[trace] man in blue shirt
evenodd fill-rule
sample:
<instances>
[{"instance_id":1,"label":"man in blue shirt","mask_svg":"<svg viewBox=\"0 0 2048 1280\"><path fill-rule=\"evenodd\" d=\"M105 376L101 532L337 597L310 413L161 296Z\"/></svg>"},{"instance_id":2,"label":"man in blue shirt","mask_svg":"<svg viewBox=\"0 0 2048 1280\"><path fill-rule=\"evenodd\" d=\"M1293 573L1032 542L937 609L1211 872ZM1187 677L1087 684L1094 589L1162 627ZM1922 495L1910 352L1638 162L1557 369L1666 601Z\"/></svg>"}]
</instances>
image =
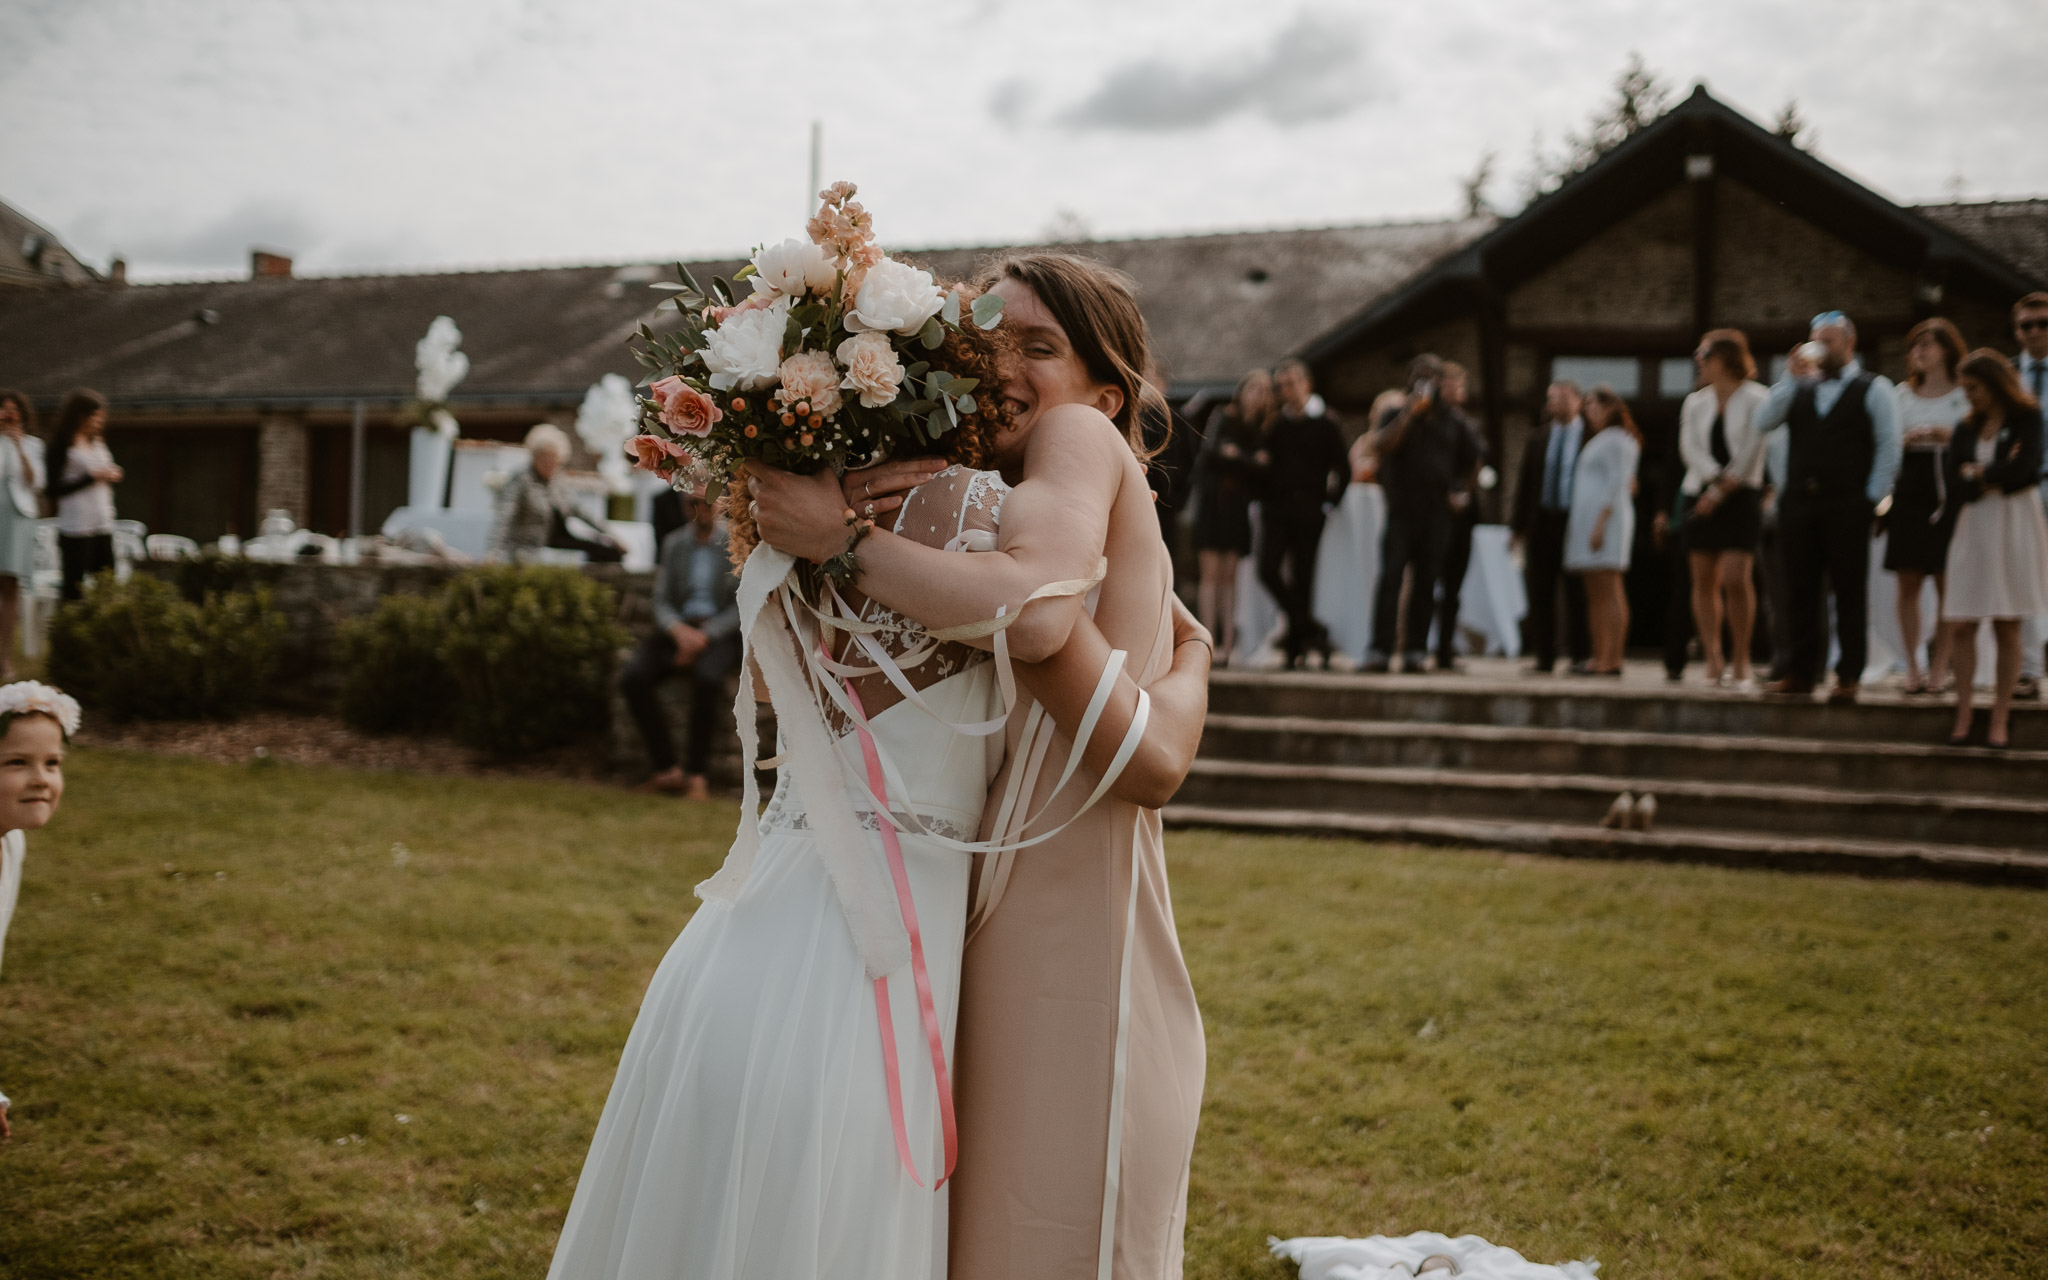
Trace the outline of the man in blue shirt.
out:
<instances>
[{"instance_id":1,"label":"man in blue shirt","mask_svg":"<svg viewBox=\"0 0 2048 1280\"><path fill-rule=\"evenodd\" d=\"M1798 349L1756 420L1758 435L1742 465L1753 465L1756 450L1770 447L1781 434L1785 449L1778 506L1778 526L1791 615L1786 628L1789 653L1782 677L1767 688L1780 696L1808 696L1819 686L1827 651L1826 591L1834 595L1839 661L1830 702L1855 702L1866 662L1868 569L1875 505L1890 493L1901 459L1901 441L1892 383L1862 368L1856 358L1856 328L1845 314L1834 310L1813 318L1809 342Z\"/></svg>"},{"instance_id":2,"label":"man in blue shirt","mask_svg":"<svg viewBox=\"0 0 2048 1280\"><path fill-rule=\"evenodd\" d=\"M1547 388L1545 408L1547 425L1525 448L1511 521L1512 538L1523 549L1527 607L1526 632L1534 660L1531 672L1549 674L1556 661L1558 620L1557 602L1560 586L1563 591L1568 652L1574 666L1583 666L1591 657L1589 617L1582 577L1562 571L1573 478L1585 435L1580 387L1574 382L1559 379Z\"/></svg>"},{"instance_id":3,"label":"man in blue shirt","mask_svg":"<svg viewBox=\"0 0 2048 1280\"><path fill-rule=\"evenodd\" d=\"M728 558L728 535L713 503L697 493L687 502L688 522L666 536L661 545L652 601L655 626L627 662L620 676L620 689L643 740L653 772L644 789L707 798L710 749L725 696L722 682L740 657L739 615L736 600L738 583ZM659 684L679 671L688 673L692 685L683 763L678 765L670 728L656 694Z\"/></svg>"}]
</instances>

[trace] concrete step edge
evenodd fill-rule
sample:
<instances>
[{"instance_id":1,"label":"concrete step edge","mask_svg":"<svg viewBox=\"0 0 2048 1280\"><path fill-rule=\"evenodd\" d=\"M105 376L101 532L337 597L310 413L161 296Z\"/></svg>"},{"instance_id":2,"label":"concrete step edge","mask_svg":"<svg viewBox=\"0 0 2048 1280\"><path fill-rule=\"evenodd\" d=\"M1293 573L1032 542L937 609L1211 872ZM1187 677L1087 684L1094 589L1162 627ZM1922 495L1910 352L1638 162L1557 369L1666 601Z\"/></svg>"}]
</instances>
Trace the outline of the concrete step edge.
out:
<instances>
[{"instance_id":1,"label":"concrete step edge","mask_svg":"<svg viewBox=\"0 0 2048 1280\"><path fill-rule=\"evenodd\" d=\"M1887 741L1836 740L1772 735L1705 734L1632 730L1593 730L1483 724L1211 713L1205 724L1238 732L1294 733L1352 737L1402 737L1481 740L1500 742L1559 743L1582 746L1654 746L1720 752L1780 751L1787 754L1988 760L2048 766L2048 751L2020 751Z\"/></svg>"},{"instance_id":2,"label":"concrete step edge","mask_svg":"<svg viewBox=\"0 0 2048 1280\"><path fill-rule=\"evenodd\" d=\"M1670 827L1647 833L1608 830L1594 826L1298 810L1244 809L1174 804L1161 811L1168 827L1210 827L1271 833L1297 833L1463 846L1556 856L1634 858L1799 870L1853 871L1864 874L1917 875L1982 882L2048 887L2048 856L2021 850L1867 840L1778 837Z\"/></svg>"},{"instance_id":3,"label":"concrete step edge","mask_svg":"<svg viewBox=\"0 0 2048 1280\"><path fill-rule=\"evenodd\" d=\"M1419 767L1297 764L1197 756L1188 776L1244 776L1357 784L1424 785L1474 789L1571 791L1610 796L1626 791L1642 791L1707 800L1746 801L1771 800L1835 806L1932 808L1957 811L2002 811L2016 815L2037 815L2048 823L2048 801L2002 796L1859 791L1802 784L1768 784L1577 774L1541 774Z\"/></svg>"}]
</instances>

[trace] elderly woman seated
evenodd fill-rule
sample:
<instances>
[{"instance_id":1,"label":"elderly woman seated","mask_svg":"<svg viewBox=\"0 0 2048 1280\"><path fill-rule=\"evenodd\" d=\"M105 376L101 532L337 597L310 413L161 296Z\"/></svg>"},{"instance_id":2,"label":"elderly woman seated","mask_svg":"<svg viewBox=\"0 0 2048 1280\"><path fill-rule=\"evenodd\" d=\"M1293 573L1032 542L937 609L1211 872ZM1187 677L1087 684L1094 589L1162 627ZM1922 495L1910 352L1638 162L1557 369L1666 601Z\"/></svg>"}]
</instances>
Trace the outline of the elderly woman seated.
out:
<instances>
[{"instance_id":1,"label":"elderly woman seated","mask_svg":"<svg viewBox=\"0 0 2048 1280\"><path fill-rule=\"evenodd\" d=\"M530 467L507 478L496 494L493 531L488 555L491 560L517 562L537 558L536 553L544 548L582 551L591 562L618 562L624 554L621 545L583 519L561 479L561 469L571 450L568 438L559 428L545 422L530 429L524 442L530 457ZM583 535L578 526L593 536Z\"/></svg>"}]
</instances>

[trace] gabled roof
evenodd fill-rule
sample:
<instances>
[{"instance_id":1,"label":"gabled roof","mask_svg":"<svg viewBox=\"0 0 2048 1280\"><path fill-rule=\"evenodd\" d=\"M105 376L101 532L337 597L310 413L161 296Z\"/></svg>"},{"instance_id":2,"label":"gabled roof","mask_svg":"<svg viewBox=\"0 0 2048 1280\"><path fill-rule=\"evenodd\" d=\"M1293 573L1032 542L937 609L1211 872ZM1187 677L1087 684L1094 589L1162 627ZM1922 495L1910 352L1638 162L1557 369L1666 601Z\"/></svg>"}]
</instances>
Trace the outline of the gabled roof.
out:
<instances>
[{"instance_id":1,"label":"gabled roof","mask_svg":"<svg viewBox=\"0 0 2048 1280\"><path fill-rule=\"evenodd\" d=\"M639 376L623 341L664 297L645 285L674 275L668 267L636 265L228 281L0 292L0 385L15 385L42 399L88 384L127 406L336 404L359 398L378 404L401 402L413 392L413 347L436 315L451 315L461 329L472 370L454 397L459 404L574 402L607 371ZM1074 245L947 249L903 254L949 279L971 276L984 262L1007 252L1056 247L1102 260L1135 277L1161 362L1178 388L1231 384L1245 368L1272 363L1360 305L1486 231L1491 219L1088 242ZM698 278L734 274L739 261L692 263Z\"/></svg>"},{"instance_id":2,"label":"gabled roof","mask_svg":"<svg viewBox=\"0 0 2048 1280\"><path fill-rule=\"evenodd\" d=\"M1931 269L1945 275L1947 286L2003 300L2040 285L2039 280L1979 242L1966 217L1945 218L1898 205L1756 124L1700 87L1673 110L1628 138L1602 159L1471 244L1303 346L1300 353L1312 363L1396 331L1465 311L1479 292L1509 290L1685 179L1686 158L1701 153L1713 155L1716 174L1738 180L1877 258Z\"/></svg>"},{"instance_id":3,"label":"gabled roof","mask_svg":"<svg viewBox=\"0 0 2048 1280\"><path fill-rule=\"evenodd\" d=\"M1917 206L1916 212L1961 237L1983 246L2037 281L2048 281L2048 198Z\"/></svg>"},{"instance_id":4,"label":"gabled roof","mask_svg":"<svg viewBox=\"0 0 2048 1280\"><path fill-rule=\"evenodd\" d=\"M100 274L84 264L52 233L13 207L0 201L0 285L46 285L54 283L76 284L100 279Z\"/></svg>"}]
</instances>

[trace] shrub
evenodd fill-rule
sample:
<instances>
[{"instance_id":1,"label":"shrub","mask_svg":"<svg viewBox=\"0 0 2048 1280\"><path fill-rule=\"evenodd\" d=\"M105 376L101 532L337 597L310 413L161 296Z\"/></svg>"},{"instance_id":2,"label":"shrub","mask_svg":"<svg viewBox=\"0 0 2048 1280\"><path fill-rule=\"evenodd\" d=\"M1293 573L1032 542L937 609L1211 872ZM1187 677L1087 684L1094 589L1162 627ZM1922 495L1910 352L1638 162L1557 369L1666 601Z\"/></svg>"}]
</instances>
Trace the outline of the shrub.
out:
<instances>
[{"instance_id":1,"label":"shrub","mask_svg":"<svg viewBox=\"0 0 2048 1280\"><path fill-rule=\"evenodd\" d=\"M452 684L457 732L467 744L503 755L527 754L603 728L608 718L608 683L615 654L626 638L616 623L615 593L572 567L509 566L469 571L448 584L442 603L447 633L440 651Z\"/></svg>"},{"instance_id":2,"label":"shrub","mask_svg":"<svg viewBox=\"0 0 2048 1280\"><path fill-rule=\"evenodd\" d=\"M447 634L445 599L397 594L385 597L370 616L346 621L336 630L336 658L343 672L339 712L350 725L372 732L436 730L445 724L452 702L451 681L441 653Z\"/></svg>"},{"instance_id":3,"label":"shrub","mask_svg":"<svg viewBox=\"0 0 2048 1280\"><path fill-rule=\"evenodd\" d=\"M90 708L118 720L145 719L235 718L261 699L275 671L286 624L270 606L268 592L215 594L199 605L184 599L172 585L142 573L121 584L106 572L90 582L83 600L62 606L50 626L49 678Z\"/></svg>"}]
</instances>

